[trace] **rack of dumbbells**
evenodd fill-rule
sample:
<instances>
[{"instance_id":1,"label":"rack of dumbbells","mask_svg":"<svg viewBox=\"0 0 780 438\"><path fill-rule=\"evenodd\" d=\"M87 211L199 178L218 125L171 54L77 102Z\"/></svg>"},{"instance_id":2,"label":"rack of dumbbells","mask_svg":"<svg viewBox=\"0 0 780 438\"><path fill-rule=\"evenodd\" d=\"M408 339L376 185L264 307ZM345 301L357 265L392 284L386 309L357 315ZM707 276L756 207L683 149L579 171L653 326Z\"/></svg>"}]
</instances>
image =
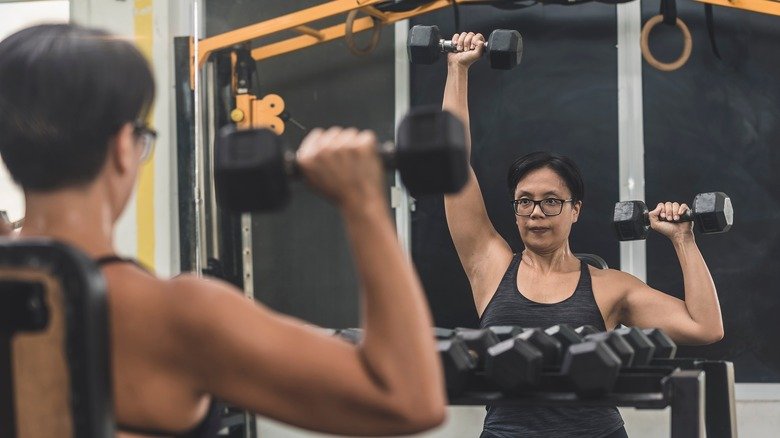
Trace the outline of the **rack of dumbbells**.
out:
<instances>
[{"instance_id":1,"label":"rack of dumbbells","mask_svg":"<svg viewBox=\"0 0 780 438\"><path fill-rule=\"evenodd\" d=\"M546 329L502 326L485 329L433 329L444 370L450 405L573 406L616 406L649 409L671 408L671 437L736 437L733 366L730 362L682 358L675 358L676 344L660 330L624 327L603 333L588 325L574 329L562 323ZM340 329L332 333L354 343L359 343L363 337L360 329Z\"/></svg>"}]
</instances>

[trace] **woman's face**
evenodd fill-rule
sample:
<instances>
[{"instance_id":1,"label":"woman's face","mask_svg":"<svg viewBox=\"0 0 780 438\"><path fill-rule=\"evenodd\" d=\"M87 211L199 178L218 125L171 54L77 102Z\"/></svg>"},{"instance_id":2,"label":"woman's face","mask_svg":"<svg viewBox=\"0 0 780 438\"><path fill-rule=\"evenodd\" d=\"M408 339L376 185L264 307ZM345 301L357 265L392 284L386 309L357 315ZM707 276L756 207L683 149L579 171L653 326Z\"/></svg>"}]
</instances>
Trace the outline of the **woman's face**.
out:
<instances>
[{"instance_id":1,"label":"woman's face","mask_svg":"<svg viewBox=\"0 0 780 438\"><path fill-rule=\"evenodd\" d=\"M582 202L573 203L571 192L562 178L552 169L545 167L530 172L518 182L514 193L515 205L515 211L521 215L516 215L516 223L522 240L527 249L540 253L549 253L561 247L568 239L572 225L577 221ZM542 201L535 203L531 201Z\"/></svg>"}]
</instances>

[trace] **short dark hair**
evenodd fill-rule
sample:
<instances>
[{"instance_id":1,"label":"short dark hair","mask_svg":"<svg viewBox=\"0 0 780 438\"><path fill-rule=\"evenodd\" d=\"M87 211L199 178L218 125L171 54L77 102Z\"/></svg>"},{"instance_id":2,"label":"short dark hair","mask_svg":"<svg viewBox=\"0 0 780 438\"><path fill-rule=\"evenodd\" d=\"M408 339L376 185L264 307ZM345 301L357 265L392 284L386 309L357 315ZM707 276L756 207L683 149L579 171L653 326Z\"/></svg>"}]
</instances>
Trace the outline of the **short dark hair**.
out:
<instances>
[{"instance_id":1,"label":"short dark hair","mask_svg":"<svg viewBox=\"0 0 780 438\"><path fill-rule=\"evenodd\" d=\"M513 197L518 184L528 173L541 168L549 168L562 178L570 191L574 202L582 201L584 198L584 184L580 170L574 162L568 157L558 154L541 151L536 151L520 157L515 160L510 167L507 176L507 184L510 195Z\"/></svg>"},{"instance_id":2,"label":"short dark hair","mask_svg":"<svg viewBox=\"0 0 780 438\"><path fill-rule=\"evenodd\" d=\"M125 123L143 121L150 111L155 93L152 73L144 57L134 45L104 31L68 24L49 24L26 28L0 41L0 153L13 179L26 190L45 191L87 184L95 178L105 162L109 141Z\"/></svg>"}]
</instances>

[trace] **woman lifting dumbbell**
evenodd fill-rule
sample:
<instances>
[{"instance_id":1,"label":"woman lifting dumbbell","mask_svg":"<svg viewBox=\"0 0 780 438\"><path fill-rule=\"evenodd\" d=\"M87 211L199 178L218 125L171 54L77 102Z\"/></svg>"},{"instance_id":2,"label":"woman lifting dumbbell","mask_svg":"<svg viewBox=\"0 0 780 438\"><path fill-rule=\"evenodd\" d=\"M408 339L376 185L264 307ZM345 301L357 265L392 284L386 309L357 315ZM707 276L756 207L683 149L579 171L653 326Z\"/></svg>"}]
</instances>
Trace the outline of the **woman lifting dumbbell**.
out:
<instances>
[{"instance_id":1,"label":"woman lifting dumbbell","mask_svg":"<svg viewBox=\"0 0 780 438\"><path fill-rule=\"evenodd\" d=\"M390 218L373 132L335 128L312 131L298 152L298 164L309 185L333 202L342 214L361 282L365 340L357 347L245 299L238 289L221 281L184 275L171 280L159 279L131 260L116 257L113 237L116 222L133 192L141 162L150 155L154 134L146 123L154 98L154 83L150 69L140 52L127 41L107 33L72 25L43 25L23 30L0 42L0 151L13 178L23 187L27 217L19 238L48 237L72 244L100 263L108 288L115 417L125 435L215 436L221 419L213 397L299 427L344 435L410 434L440 424L445 414L444 386L433 338L417 335L430 330L431 320L419 279L399 247Z\"/></svg>"},{"instance_id":2,"label":"woman lifting dumbbell","mask_svg":"<svg viewBox=\"0 0 780 438\"><path fill-rule=\"evenodd\" d=\"M677 342L683 344L705 344L719 341L723 336L723 327L717 295L710 273L696 244L690 222L674 223L688 212L688 205L672 202L659 203L648 215L649 227L671 239L684 274L685 300L681 300L652 288L633 276L616 270L591 268L572 253L569 244L569 234L581 211L584 191L583 182L577 166L568 158L553 153L535 152L518 158L511 166L507 178L519 234L526 249L517 255L491 225L473 169L464 189L459 194L445 196L446 217L453 241L470 283L481 326L510 325L529 327L546 327L561 323L577 326L592 325L601 330L613 329L618 325L661 328ZM492 407L488 409L482 437L615 437L626 436L622 420L616 408L585 407L579 408L530 408ZM479 33L454 34L452 41L459 51L448 55L448 73L442 106L461 118L467 126L467 144L470 150L469 119L467 92L469 66L481 57L485 40Z\"/></svg>"}]
</instances>

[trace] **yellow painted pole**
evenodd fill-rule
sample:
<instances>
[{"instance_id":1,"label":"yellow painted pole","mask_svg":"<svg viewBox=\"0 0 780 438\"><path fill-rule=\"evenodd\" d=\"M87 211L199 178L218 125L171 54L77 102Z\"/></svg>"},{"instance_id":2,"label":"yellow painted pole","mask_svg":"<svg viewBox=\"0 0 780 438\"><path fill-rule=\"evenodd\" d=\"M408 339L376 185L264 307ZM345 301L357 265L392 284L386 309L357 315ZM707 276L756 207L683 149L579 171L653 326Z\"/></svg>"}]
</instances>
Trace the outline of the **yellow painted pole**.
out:
<instances>
[{"instance_id":1,"label":"yellow painted pole","mask_svg":"<svg viewBox=\"0 0 780 438\"><path fill-rule=\"evenodd\" d=\"M136 201L137 257L142 264L153 269L155 265L155 226L154 203L154 157L141 166L138 182ZM134 0L134 31L136 44L152 65L153 59L153 0ZM153 114L149 113L149 121L153 119Z\"/></svg>"}]
</instances>

